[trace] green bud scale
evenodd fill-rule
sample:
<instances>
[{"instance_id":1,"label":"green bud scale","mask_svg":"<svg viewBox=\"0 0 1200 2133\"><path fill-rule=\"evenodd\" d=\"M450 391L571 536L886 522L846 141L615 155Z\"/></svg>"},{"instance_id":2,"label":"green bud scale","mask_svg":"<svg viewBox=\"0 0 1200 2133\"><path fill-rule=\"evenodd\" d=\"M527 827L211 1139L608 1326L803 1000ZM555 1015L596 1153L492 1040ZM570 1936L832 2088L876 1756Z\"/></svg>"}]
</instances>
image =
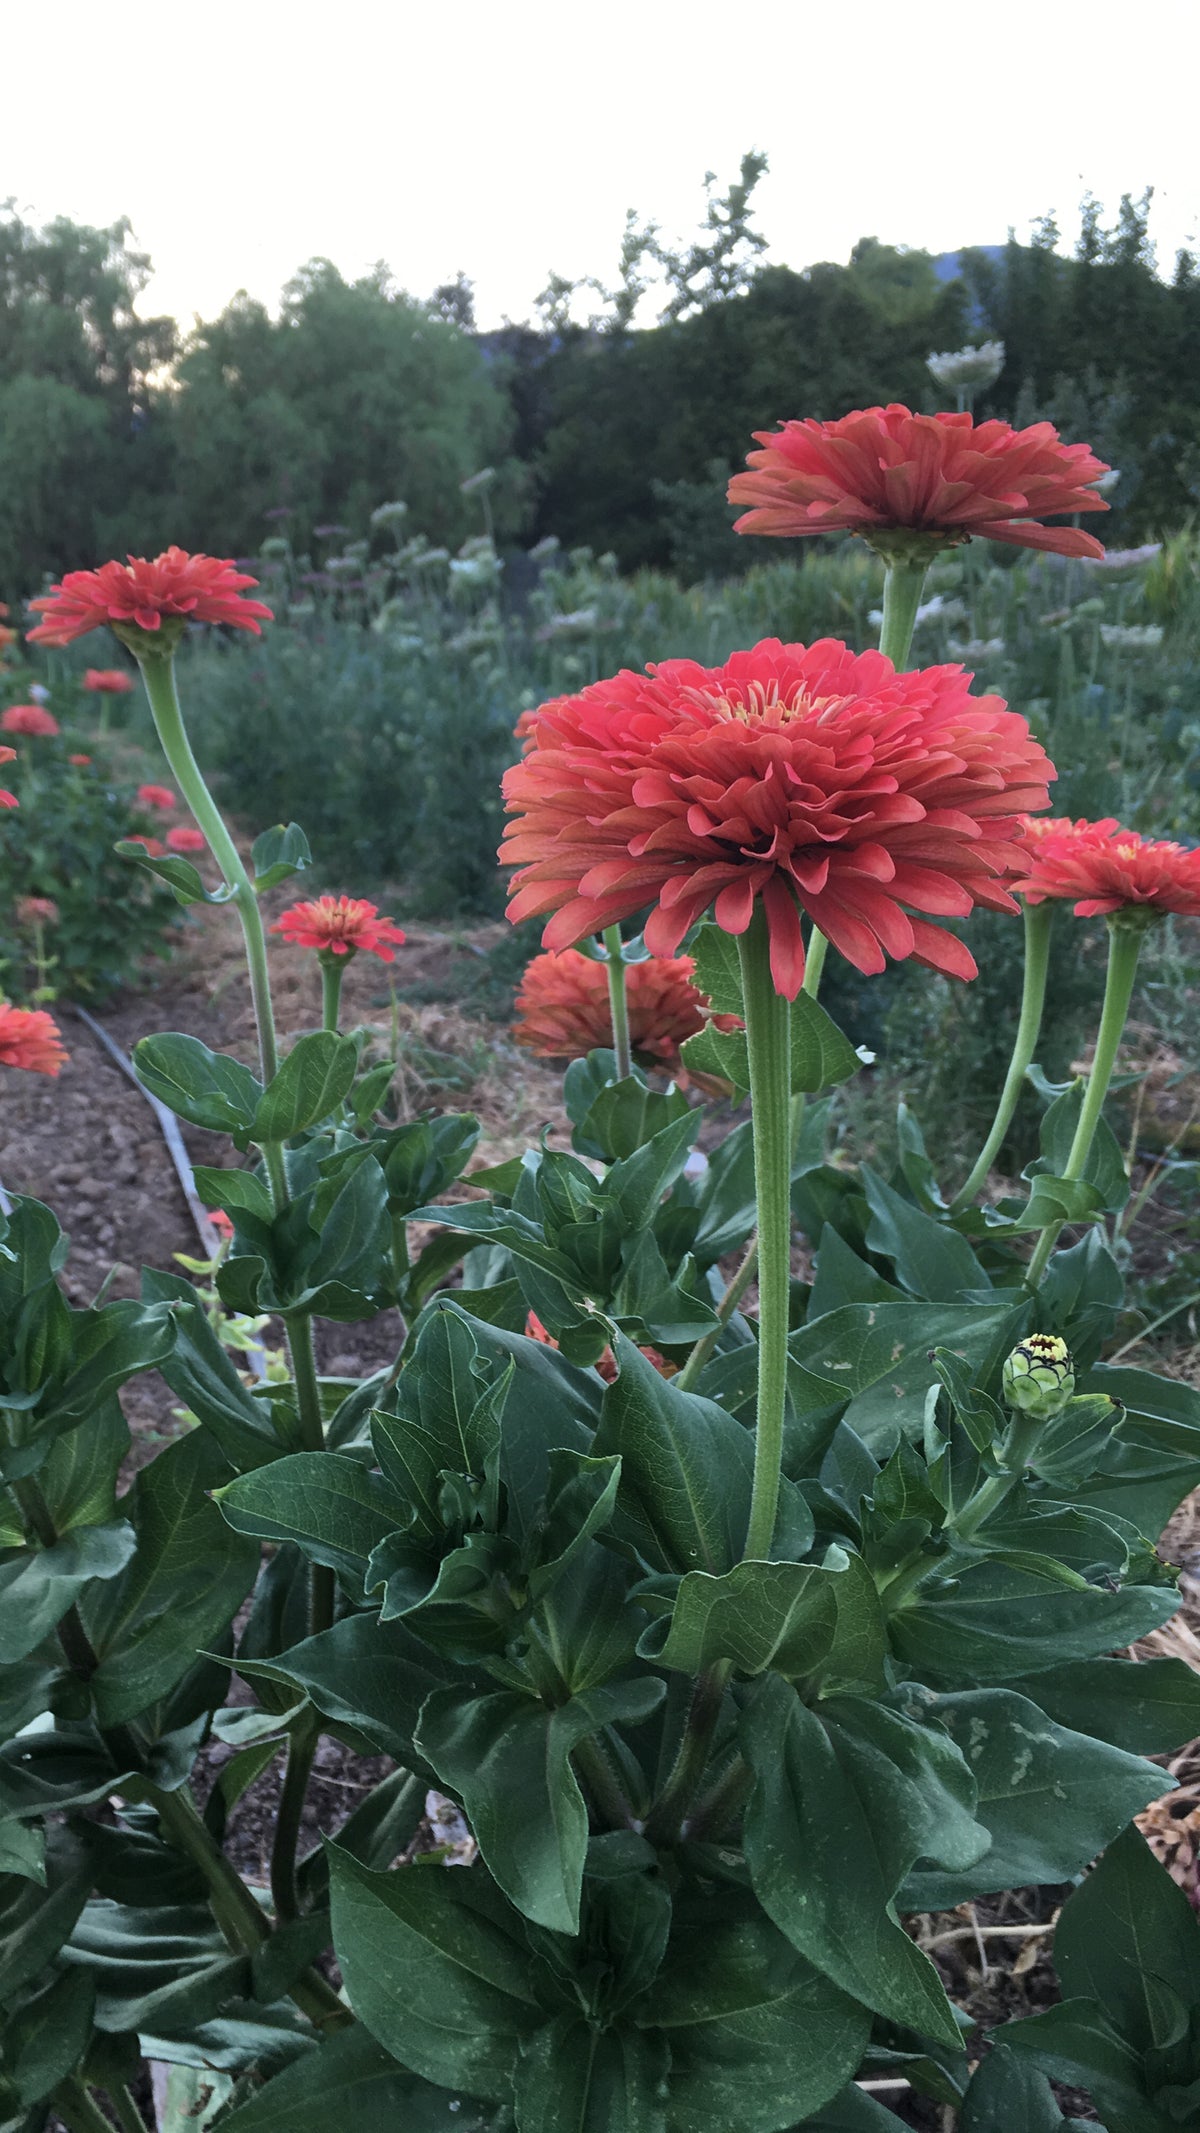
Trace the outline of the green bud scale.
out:
<instances>
[{"instance_id":1,"label":"green bud scale","mask_svg":"<svg viewBox=\"0 0 1200 2133\"><path fill-rule=\"evenodd\" d=\"M1047 1421L1060 1413L1075 1393L1075 1380L1073 1359L1065 1342L1057 1335L1033 1334L1016 1346L1005 1361L1002 1374L1003 1396L1008 1407Z\"/></svg>"}]
</instances>

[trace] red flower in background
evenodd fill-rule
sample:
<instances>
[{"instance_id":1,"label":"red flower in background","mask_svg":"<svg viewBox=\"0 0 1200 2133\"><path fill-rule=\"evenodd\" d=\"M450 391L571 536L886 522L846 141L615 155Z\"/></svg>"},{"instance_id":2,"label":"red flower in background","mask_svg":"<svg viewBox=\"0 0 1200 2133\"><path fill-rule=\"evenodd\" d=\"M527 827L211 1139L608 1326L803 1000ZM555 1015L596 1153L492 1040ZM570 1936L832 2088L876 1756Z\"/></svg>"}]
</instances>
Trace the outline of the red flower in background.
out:
<instances>
[{"instance_id":1,"label":"red flower in background","mask_svg":"<svg viewBox=\"0 0 1200 2133\"><path fill-rule=\"evenodd\" d=\"M22 1070L56 1076L68 1058L60 1033L50 1014L43 1010L26 1010L0 1002L0 1063Z\"/></svg>"},{"instance_id":2,"label":"red flower in background","mask_svg":"<svg viewBox=\"0 0 1200 2133\"><path fill-rule=\"evenodd\" d=\"M914 958L953 975L973 977L977 966L960 940L916 914L965 917L975 906L1014 911L1003 877L1014 868L1017 814L1045 805L1053 767L1023 720L995 696L973 698L961 668L941 667L900 675L880 652L856 655L832 639L807 647L769 640L713 669L671 660L640 674L625 672L541 709L531 750L503 779L510 814L500 858L516 867L508 915L514 921L552 912L542 940L560 950L651 904L645 939L654 954L669 955L711 904L717 924L732 935L746 931L757 899L766 909L775 987L794 998L803 980L802 910L864 974L882 971L886 958Z\"/></svg>"},{"instance_id":3,"label":"red flower in background","mask_svg":"<svg viewBox=\"0 0 1200 2133\"><path fill-rule=\"evenodd\" d=\"M159 632L165 620L193 620L244 628L259 635L261 620L272 620L272 611L261 602L241 598L245 589L258 583L254 577L238 572L231 561L190 554L174 546L152 560L130 556L125 564L111 561L97 570L68 573L49 593L29 603L46 618L29 633L29 641L62 646L104 625L131 626L152 634Z\"/></svg>"},{"instance_id":4,"label":"red flower in background","mask_svg":"<svg viewBox=\"0 0 1200 2133\"><path fill-rule=\"evenodd\" d=\"M142 846L150 857L160 857L164 855L165 847L161 841L151 836L138 833L127 836L124 842L136 844Z\"/></svg>"},{"instance_id":5,"label":"red flower in background","mask_svg":"<svg viewBox=\"0 0 1200 2133\"><path fill-rule=\"evenodd\" d=\"M93 759L89 754L83 753L70 754L68 761L72 767L83 767L90 766Z\"/></svg>"},{"instance_id":6,"label":"red flower in background","mask_svg":"<svg viewBox=\"0 0 1200 2133\"><path fill-rule=\"evenodd\" d=\"M560 1344L548 1331L536 1314L531 1309L527 1314L525 1331L528 1338L557 1350ZM662 1376L669 1378L676 1374L679 1366L665 1358L656 1348L646 1346L639 1349L642 1354ZM598 1373L607 1383L614 1383L618 1375L617 1362L610 1347L606 1347L595 1366Z\"/></svg>"},{"instance_id":7,"label":"red flower in background","mask_svg":"<svg viewBox=\"0 0 1200 2133\"><path fill-rule=\"evenodd\" d=\"M387 917L380 918L375 904L342 896L336 898L327 895L315 900L300 902L289 908L271 928L291 944L342 957L360 950L373 953L386 962L394 961L394 946L403 944L407 936Z\"/></svg>"},{"instance_id":8,"label":"red flower in background","mask_svg":"<svg viewBox=\"0 0 1200 2133\"><path fill-rule=\"evenodd\" d=\"M902 528L940 537L950 544L975 536L1072 556L1103 557L1102 545L1077 527L1046 528L1039 518L1109 509L1091 485L1110 469L1085 445L1065 445L1048 422L1017 431L998 419L976 425L970 413L915 414L902 405L856 410L835 421L789 420L776 432L754 432L761 449L748 455L749 472L732 477L727 500L749 507L735 525L736 532L780 536L846 531L866 537Z\"/></svg>"},{"instance_id":9,"label":"red flower in background","mask_svg":"<svg viewBox=\"0 0 1200 2133\"><path fill-rule=\"evenodd\" d=\"M53 715L37 703L11 705L0 716L0 730L21 735L37 737L53 737L59 733L60 727Z\"/></svg>"},{"instance_id":10,"label":"red flower in background","mask_svg":"<svg viewBox=\"0 0 1200 2133\"><path fill-rule=\"evenodd\" d=\"M16 796L5 790L0 790L0 807L15 808L19 804ZM10 747L0 744L0 764L11 762L17 759L17 751Z\"/></svg>"},{"instance_id":11,"label":"red flower in background","mask_svg":"<svg viewBox=\"0 0 1200 2133\"><path fill-rule=\"evenodd\" d=\"M172 812L177 804L177 796L170 789L157 784L147 783L138 787L136 796L139 804L146 808L163 812Z\"/></svg>"},{"instance_id":12,"label":"red flower in background","mask_svg":"<svg viewBox=\"0 0 1200 2133\"><path fill-rule=\"evenodd\" d=\"M1200 916L1200 851L1167 841L1148 840L1108 819L1096 822L1063 820L1046 824L1046 832L1035 839L1023 870L1011 884L1032 903L1053 899L1072 901L1077 917L1105 915L1129 906L1190 917Z\"/></svg>"},{"instance_id":13,"label":"red flower in background","mask_svg":"<svg viewBox=\"0 0 1200 2133\"><path fill-rule=\"evenodd\" d=\"M124 669L97 670L88 668L83 679L83 689L93 693L122 694L131 692L135 686L134 678Z\"/></svg>"},{"instance_id":14,"label":"red flower in background","mask_svg":"<svg viewBox=\"0 0 1200 2133\"><path fill-rule=\"evenodd\" d=\"M526 968L515 1002L519 1018L513 1030L518 1043L542 1057L583 1057L594 1048L612 1045L612 1031L607 968L574 949L536 956ZM689 956L674 958L655 957L626 966L626 995L632 1049L659 1061L671 1072L679 1069L679 1046L704 1026L706 1001L693 983L694 963ZM737 1017L721 1016L712 1018L722 1031L738 1027Z\"/></svg>"},{"instance_id":15,"label":"red flower in background","mask_svg":"<svg viewBox=\"0 0 1200 2133\"><path fill-rule=\"evenodd\" d=\"M58 924L60 919L59 907L52 898L34 895L19 898L15 906L15 915L18 925L31 930L39 926Z\"/></svg>"},{"instance_id":16,"label":"red flower in background","mask_svg":"<svg viewBox=\"0 0 1200 2133\"><path fill-rule=\"evenodd\" d=\"M234 1234L234 1224L227 1212L221 1209L208 1210L208 1219L223 1244L231 1240Z\"/></svg>"},{"instance_id":17,"label":"red flower in background","mask_svg":"<svg viewBox=\"0 0 1200 2133\"><path fill-rule=\"evenodd\" d=\"M207 849L207 841L203 833L196 827L188 825L178 825L168 830L166 837L167 850L177 853L201 852Z\"/></svg>"}]
</instances>

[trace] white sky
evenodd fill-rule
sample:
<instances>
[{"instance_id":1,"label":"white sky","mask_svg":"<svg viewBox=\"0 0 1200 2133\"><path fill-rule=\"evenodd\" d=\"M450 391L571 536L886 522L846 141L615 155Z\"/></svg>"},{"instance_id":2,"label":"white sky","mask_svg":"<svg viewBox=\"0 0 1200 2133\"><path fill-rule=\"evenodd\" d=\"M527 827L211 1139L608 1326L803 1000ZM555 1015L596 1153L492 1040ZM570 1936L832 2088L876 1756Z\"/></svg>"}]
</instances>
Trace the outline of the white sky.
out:
<instances>
[{"instance_id":1,"label":"white sky","mask_svg":"<svg viewBox=\"0 0 1200 2133\"><path fill-rule=\"evenodd\" d=\"M37 221L59 214L101 225L127 213L158 271L139 308L212 318L241 286L273 305L284 281L309 256L327 255L348 277L385 258L400 284L423 296L461 267L476 284L479 323L528 317L549 273L612 275L626 206L685 236L699 219L705 169L728 181L746 148L765 150L772 165L755 198L772 259L799 268L821 259L843 260L861 234L936 251L998 241L1053 208L1069 242L1087 186L1114 216L1121 192L1157 187L1152 225L1163 267L1200 224L1200 159L1195 155L1200 9L1195 0L1007 0L1000 6L956 0L593 0L571 7L545 0L341 0L244 0L241 6L98 13L92 0L60 0L21 49L8 19L0 190Z\"/></svg>"}]
</instances>

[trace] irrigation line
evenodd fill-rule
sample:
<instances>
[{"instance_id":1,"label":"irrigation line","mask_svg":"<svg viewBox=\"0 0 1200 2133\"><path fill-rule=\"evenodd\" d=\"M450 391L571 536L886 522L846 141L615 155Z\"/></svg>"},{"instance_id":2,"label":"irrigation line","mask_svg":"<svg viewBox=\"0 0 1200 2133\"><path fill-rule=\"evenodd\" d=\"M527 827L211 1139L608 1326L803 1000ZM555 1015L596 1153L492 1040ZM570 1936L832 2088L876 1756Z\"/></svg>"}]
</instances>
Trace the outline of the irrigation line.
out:
<instances>
[{"instance_id":1,"label":"irrigation line","mask_svg":"<svg viewBox=\"0 0 1200 2133\"><path fill-rule=\"evenodd\" d=\"M130 1059L100 1022L82 1006L72 1002L72 1012L83 1022L118 1068L140 1093L153 1112L158 1122L203 1249L209 1260L216 1257L222 1241L195 1189L194 1174L178 1123L173 1113L141 1083ZM263 1379L266 1373L265 1350L256 1340L246 1352L248 1365L256 1378ZM0 1208L6 1198L0 1186Z\"/></svg>"}]
</instances>

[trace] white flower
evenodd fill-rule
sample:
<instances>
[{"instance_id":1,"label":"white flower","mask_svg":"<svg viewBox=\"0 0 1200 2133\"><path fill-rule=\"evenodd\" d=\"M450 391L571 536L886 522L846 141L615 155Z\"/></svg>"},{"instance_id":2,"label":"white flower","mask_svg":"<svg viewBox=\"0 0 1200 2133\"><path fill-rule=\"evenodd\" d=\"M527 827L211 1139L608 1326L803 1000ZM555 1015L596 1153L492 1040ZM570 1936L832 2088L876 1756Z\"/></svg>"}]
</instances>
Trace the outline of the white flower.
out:
<instances>
[{"instance_id":1,"label":"white flower","mask_svg":"<svg viewBox=\"0 0 1200 2133\"><path fill-rule=\"evenodd\" d=\"M1005 347L1001 341L990 341L977 346L969 345L957 351L931 354L927 359L927 366L936 383L948 390L984 390L999 378L1005 359Z\"/></svg>"},{"instance_id":2,"label":"white flower","mask_svg":"<svg viewBox=\"0 0 1200 2133\"><path fill-rule=\"evenodd\" d=\"M397 523L407 516L408 506L406 502L399 500L383 503L371 512L371 525L382 526Z\"/></svg>"},{"instance_id":3,"label":"white flower","mask_svg":"<svg viewBox=\"0 0 1200 2133\"><path fill-rule=\"evenodd\" d=\"M1164 631L1157 625L1127 626L1100 624L1100 639L1108 650L1150 651L1158 649L1162 644Z\"/></svg>"},{"instance_id":4,"label":"white flower","mask_svg":"<svg viewBox=\"0 0 1200 2133\"><path fill-rule=\"evenodd\" d=\"M28 697L37 704L45 704L49 699L51 693L48 687L37 683L30 683L28 687Z\"/></svg>"},{"instance_id":5,"label":"white flower","mask_svg":"<svg viewBox=\"0 0 1200 2133\"><path fill-rule=\"evenodd\" d=\"M980 663L1003 656L1006 648L1004 638L998 637L989 639L973 638L965 641L950 639L947 647L952 656L965 662Z\"/></svg>"},{"instance_id":6,"label":"white flower","mask_svg":"<svg viewBox=\"0 0 1200 2133\"><path fill-rule=\"evenodd\" d=\"M1121 478L1121 470L1117 468L1110 468L1106 473L1096 479L1092 485L1098 495L1107 496L1114 489Z\"/></svg>"}]
</instances>

